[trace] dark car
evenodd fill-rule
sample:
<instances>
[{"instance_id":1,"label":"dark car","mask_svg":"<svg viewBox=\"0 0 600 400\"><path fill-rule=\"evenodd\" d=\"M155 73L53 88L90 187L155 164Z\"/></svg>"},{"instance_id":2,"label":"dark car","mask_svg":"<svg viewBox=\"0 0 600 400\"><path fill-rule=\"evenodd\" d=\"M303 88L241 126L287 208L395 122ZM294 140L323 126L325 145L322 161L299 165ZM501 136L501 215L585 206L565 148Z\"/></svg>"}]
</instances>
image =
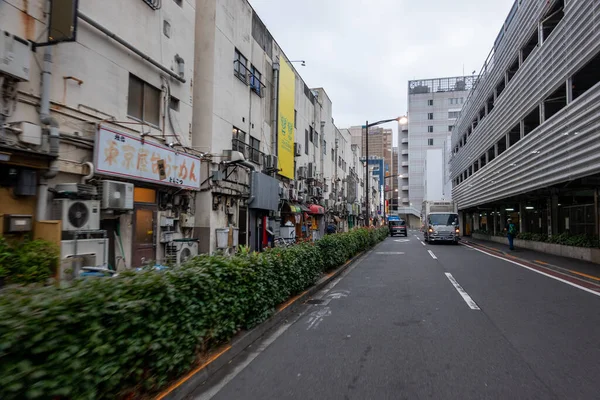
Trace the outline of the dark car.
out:
<instances>
[{"instance_id":1,"label":"dark car","mask_svg":"<svg viewBox=\"0 0 600 400\"><path fill-rule=\"evenodd\" d=\"M389 232L390 236L394 236L397 234L403 234L406 238L407 234L407 229L406 224L404 220L393 220L388 222Z\"/></svg>"}]
</instances>

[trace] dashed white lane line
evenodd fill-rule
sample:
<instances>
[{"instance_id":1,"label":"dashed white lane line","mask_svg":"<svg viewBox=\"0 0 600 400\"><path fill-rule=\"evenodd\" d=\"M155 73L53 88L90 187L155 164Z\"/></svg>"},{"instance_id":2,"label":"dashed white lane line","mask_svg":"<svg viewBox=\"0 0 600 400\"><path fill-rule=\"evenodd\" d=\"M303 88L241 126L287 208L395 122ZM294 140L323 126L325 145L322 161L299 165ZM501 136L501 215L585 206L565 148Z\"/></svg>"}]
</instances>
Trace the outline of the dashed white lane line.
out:
<instances>
[{"instance_id":1,"label":"dashed white lane line","mask_svg":"<svg viewBox=\"0 0 600 400\"><path fill-rule=\"evenodd\" d=\"M421 244L424 246L426 246L426 243L421 241Z\"/></svg>"},{"instance_id":2,"label":"dashed white lane line","mask_svg":"<svg viewBox=\"0 0 600 400\"><path fill-rule=\"evenodd\" d=\"M460 285L453 276L449 273L445 273L445 274L455 288L467 304L472 310L480 310L479 306L476 303Z\"/></svg>"},{"instance_id":3,"label":"dashed white lane line","mask_svg":"<svg viewBox=\"0 0 600 400\"><path fill-rule=\"evenodd\" d=\"M430 250L428 250L429 255L430 254L432 258L437 260L437 258L434 253Z\"/></svg>"}]
</instances>

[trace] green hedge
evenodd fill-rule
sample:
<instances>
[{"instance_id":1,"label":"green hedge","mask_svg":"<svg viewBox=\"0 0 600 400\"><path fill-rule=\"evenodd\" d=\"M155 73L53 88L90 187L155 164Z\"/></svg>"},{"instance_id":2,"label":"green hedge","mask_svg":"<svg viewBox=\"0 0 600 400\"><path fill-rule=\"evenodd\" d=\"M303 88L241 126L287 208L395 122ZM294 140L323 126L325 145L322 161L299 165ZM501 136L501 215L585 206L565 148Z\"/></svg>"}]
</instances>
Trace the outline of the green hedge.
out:
<instances>
[{"instance_id":1,"label":"green hedge","mask_svg":"<svg viewBox=\"0 0 600 400\"><path fill-rule=\"evenodd\" d=\"M364 229L328 236L316 242L258 253L244 252L234 257L200 256L183 266L163 272L126 273L114 278L78 280L67 286L31 287L5 290L0 296L0 399L60 398L69 399L111 399L155 392L191 368L200 355L217 345L232 338L240 329L252 327L270 317L276 305L314 284L323 273L341 265L350 257L384 239L388 228Z\"/></svg>"},{"instance_id":2,"label":"green hedge","mask_svg":"<svg viewBox=\"0 0 600 400\"><path fill-rule=\"evenodd\" d=\"M38 283L46 283L51 277L55 275L59 257L59 249L55 244L42 240L32 240L28 239L9 242L4 238L0 238L0 279L7 283L21 284Z\"/></svg>"}]
</instances>

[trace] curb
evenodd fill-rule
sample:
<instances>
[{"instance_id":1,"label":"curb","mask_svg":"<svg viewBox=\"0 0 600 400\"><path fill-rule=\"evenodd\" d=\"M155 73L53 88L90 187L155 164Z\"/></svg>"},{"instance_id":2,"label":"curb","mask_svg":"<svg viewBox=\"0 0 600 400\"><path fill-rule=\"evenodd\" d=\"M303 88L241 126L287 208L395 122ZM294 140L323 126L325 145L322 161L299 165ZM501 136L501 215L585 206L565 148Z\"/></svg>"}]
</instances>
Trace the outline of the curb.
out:
<instances>
[{"instance_id":1,"label":"curb","mask_svg":"<svg viewBox=\"0 0 600 400\"><path fill-rule=\"evenodd\" d=\"M201 365L167 389L155 397L155 400L182 400L188 397L209 378L221 368L228 364L249 346L258 340L274 327L286 319L289 315L293 314L298 305L311 297L339 276L362 257L381 243L380 241L373 247L358 254L349 260L342 266L322 278L314 285L302 293L292 298L278 307L277 312L265 321L251 330L239 334L231 340L229 344L215 350L216 354L211 355L208 362Z\"/></svg>"}]
</instances>

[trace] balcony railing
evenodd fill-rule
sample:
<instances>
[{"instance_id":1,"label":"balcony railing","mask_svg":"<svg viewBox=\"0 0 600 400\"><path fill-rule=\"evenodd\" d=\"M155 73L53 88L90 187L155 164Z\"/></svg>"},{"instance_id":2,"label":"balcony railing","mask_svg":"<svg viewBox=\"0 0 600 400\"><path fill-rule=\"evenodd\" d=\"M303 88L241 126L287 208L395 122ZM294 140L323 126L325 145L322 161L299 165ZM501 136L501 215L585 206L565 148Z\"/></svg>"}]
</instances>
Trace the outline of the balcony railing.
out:
<instances>
[{"instance_id":1,"label":"balcony railing","mask_svg":"<svg viewBox=\"0 0 600 400\"><path fill-rule=\"evenodd\" d=\"M266 86L262 83L260 79L255 76L254 74L250 74L250 84L251 90L261 97L262 98L265 94Z\"/></svg>"},{"instance_id":2,"label":"balcony railing","mask_svg":"<svg viewBox=\"0 0 600 400\"><path fill-rule=\"evenodd\" d=\"M235 60L234 63L234 75L244 83L247 85L249 84L249 78L250 74L248 69L245 64L241 63L240 60Z\"/></svg>"},{"instance_id":3,"label":"balcony railing","mask_svg":"<svg viewBox=\"0 0 600 400\"><path fill-rule=\"evenodd\" d=\"M263 165L264 163L265 154L258 149L252 147L246 143L240 140L236 139L232 139L232 150L237 151L242 153L247 160L259 165Z\"/></svg>"},{"instance_id":4,"label":"balcony railing","mask_svg":"<svg viewBox=\"0 0 600 400\"><path fill-rule=\"evenodd\" d=\"M161 8L162 4L162 0L143 0L148 6L154 10L157 10Z\"/></svg>"}]
</instances>

